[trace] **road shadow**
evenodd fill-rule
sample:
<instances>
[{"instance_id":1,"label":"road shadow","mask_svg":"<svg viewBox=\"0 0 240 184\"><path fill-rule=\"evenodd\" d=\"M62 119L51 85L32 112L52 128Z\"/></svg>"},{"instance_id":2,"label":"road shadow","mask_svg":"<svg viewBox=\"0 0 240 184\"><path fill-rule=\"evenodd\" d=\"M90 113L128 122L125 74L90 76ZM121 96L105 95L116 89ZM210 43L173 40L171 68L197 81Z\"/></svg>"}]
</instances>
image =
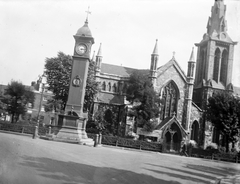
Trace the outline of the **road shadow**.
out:
<instances>
[{"instance_id":1,"label":"road shadow","mask_svg":"<svg viewBox=\"0 0 240 184\"><path fill-rule=\"evenodd\" d=\"M239 170L237 169L221 167L216 168L207 166L200 165L188 164L185 166L183 166L183 169L179 169L171 167L169 167L153 164L147 163L147 165L148 165L165 169L164 170L163 172L161 169L154 169L144 168L153 172L169 175L171 177L173 177L186 180L197 182L205 183L209 183L210 182L206 182L206 179L210 181L216 179L216 177L218 177L230 175L239 174ZM167 169L173 171L172 173L166 172L164 171ZM208 175L211 174L212 176ZM191 171L189 170L190 168L191 170ZM199 179L202 178L204 179Z\"/></svg>"},{"instance_id":2,"label":"road shadow","mask_svg":"<svg viewBox=\"0 0 240 184\"><path fill-rule=\"evenodd\" d=\"M117 169L113 168L105 167L100 167L73 162L66 162L58 160L42 157L35 157L23 156L23 162L19 164L24 166L36 169L38 174L43 177L48 178L59 181L59 183L68 184L77 184L81 183L88 184L130 184L157 184L155 183L164 184L181 184L176 181L169 181L161 179L148 175L144 174L140 174L133 171Z\"/></svg>"},{"instance_id":3,"label":"road shadow","mask_svg":"<svg viewBox=\"0 0 240 184\"><path fill-rule=\"evenodd\" d=\"M238 169L231 168L221 167L217 167L219 168L212 167L201 165L199 165L187 164L186 167L187 168L198 171L202 172L209 173L221 176L225 176L230 175L239 174L240 172L240 170ZM229 164L231 164L230 162Z\"/></svg>"}]
</instances>

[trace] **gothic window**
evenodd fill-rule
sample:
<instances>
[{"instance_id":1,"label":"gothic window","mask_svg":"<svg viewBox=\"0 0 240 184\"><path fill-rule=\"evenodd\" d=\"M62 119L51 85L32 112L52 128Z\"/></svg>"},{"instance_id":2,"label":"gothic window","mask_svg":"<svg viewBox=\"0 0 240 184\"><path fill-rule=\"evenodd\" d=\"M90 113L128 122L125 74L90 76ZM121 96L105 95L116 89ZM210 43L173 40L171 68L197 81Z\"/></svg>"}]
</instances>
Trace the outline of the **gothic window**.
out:
<instances>
[{"instance_id":1,"label":"gothic window","mask_svg":"<svg viewBox=\"0 0 240 184\"><path fill-rule=\"evenodd\" d=\"M191 140L195 140L198 144L198 138L199 126L197 121L194 121L192 125L191 136Z\"/></svg>"},{"instance_id":2,"label":"gothic window","mask_svg":"<svg viewBox=\"0 0 240 184\"><path fill-rule=\"evenodd\" d=\"M105 92L106 88L106 83L104 81L102 84L102 90L104 90Z\"/></svg>"},{"instance_id":3,"label":"gothic window","mask_svg":"<svg viewBox=\"0 0 240 184\"><path fill-rule=\"evenodd\" d=\"M117 88L116 83L114 83L113 88L113 92L117 93L115 92L117 92Z\"/></svg>"},{"instance_id":4,"label":"gothic window","mask_svg":"<svg viewBox=\"0 0 240 184\"><path fill-rule=\"evenodd\" d=\"M227 71L228 54L228 53L225 49L222 54L221 64L220 75L220 81L224 84L226 85Z\"/></svg>"},{"instance_id":5,"label":"gothic window","mask_svg":"<svg viewBox=\"0 0 240 184\"><path fill-rule=\"evenodd\" d=\"M176 85L172 82L170 82L164 87L162 97L163 100L162 105L161 119L165 119L167 117L171 117L175 114L177 110L178 92Z\"/></svg>"},{"instance_id":6,"label":"gothic window","mask_svg":"<svg viewBox=\"0 0 240 184\"><path fill-rule=\"evenodd\" d=\"M109 81L108 86L108 91L112 92L111 91L111 83Z\"/></svg>"},{"instance_id":7,"label":"gothic window","mask_svg":"<svg viewBox=\"0 0 240 184\"><path fill-rule=\"evenodd\" d=\"M125 82L123 89L123 93L126 93L127 91L127 84Z\"/></svg>"},{"instance_id":8,"label":"gothic window","mask_svg":"<svg viewBox=\"0 0 240 184\"><path fill-rule=\"evenodd\" d=\"M198 81L201 82L202 80L203 78L204 80L205 75L204 77L204 73L205 69L204 71L205 63L205 54L204 50L202 50L200 56L200 63L198 63L202 66L199 67L200 69L198 73Z\"/></svg>"},{"instance_id":9,"label":"gothic window","mask_svg":"<svg viewBox=\"0 0 240 184\"><path fill-rule=\"evenodd\" d=\"M218 82L219 70L220 55L220 50L218 47L215 52L214 60L213 71L213 81L214 79L217 83Z\"/></svg>"}]
</instances>

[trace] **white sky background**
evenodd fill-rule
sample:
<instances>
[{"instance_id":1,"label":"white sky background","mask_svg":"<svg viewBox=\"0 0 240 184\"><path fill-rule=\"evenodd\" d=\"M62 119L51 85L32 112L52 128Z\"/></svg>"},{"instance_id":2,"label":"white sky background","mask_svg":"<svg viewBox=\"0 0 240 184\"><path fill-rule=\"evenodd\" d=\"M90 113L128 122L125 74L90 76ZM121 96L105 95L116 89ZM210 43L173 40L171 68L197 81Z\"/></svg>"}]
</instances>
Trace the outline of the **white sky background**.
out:
<instances>
[{"instance_id":1,"label":"white sky background","mask_svg":"<svg viewBox=\"0 0 240 184\"><path fill-rule=\"evenodd\" d=\"M85 1L81 0L33 0L29 1L17 0L0 0L0 84L8 84L12 79L20 81L26 85L30 85L31 81L35 81L43 71L46 57L56 57L58 51L62 51L66 54L72 55L74 48L74 40L73 36L79 28L83 26L86 18L86 9L90 6L91 15L89 15L89 27L95 40L92 50L97 52L101 42L102 45L103 62L116 65L121 65L134 68L145 69L149 69L151 55L155 44L155 40L158 39L159 59L158 67L171 60L173 51L176 51L175 58L185 72L187 72L187 65L194 43L199 43L202 39L203 34L206 33L206 27L208 18L211 14L211 8L214 4L214 0L134 0L130 1L126 0L89 0ZM239 43L235 48L234 61L233 84L240 87L240 1L236 0L224 0L227 7L226 19L228 23L228 33L233 41L238 41ZM197 53L197 49L195 46L195 60Z\"/></svg>"}]
</instances>

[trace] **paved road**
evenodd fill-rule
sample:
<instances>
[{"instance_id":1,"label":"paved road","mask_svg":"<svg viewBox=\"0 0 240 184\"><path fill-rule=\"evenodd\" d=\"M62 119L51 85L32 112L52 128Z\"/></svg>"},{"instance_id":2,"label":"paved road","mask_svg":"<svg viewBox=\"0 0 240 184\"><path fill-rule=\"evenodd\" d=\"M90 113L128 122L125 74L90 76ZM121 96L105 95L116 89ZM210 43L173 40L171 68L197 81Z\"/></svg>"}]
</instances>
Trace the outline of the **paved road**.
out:
<instances>
[{"instance_id":1,"label":"paved road","mask_svg":"<svg viewBox=\"0 0 240 184\"><path fill-rule=\"evenodd\" d=\"M59 142L55 142L38 139L33 139L30 137L4 133L0 133L0 183L3 184L89 184L162 184L170 183L175 184L183 184L208 183L216 177L239 173L240 169L240 165L221 162L214 162L200 159L169 155L157 153L150 153L118 149L106 147L99 147L97 148L73 144Z\"/></svg>"}]
</instances>

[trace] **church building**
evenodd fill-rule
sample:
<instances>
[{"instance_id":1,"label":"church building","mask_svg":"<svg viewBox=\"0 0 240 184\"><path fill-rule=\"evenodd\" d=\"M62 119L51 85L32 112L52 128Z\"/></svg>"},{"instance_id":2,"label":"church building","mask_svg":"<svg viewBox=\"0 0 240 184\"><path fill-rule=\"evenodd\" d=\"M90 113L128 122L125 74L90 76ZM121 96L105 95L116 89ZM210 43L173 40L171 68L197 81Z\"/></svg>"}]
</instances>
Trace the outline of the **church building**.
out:
<instances>
[{"instance_id":1,"label":"church building","mask_svg":"<svg viewBox=\"0 0 240 184\"><path fill-rule=\"evenodd\" d=\"M100 84L101 90L98 94L94 104L93 113L102 108L105 113L105 120L113 126L114 128L128 130L126 127L131 126L127 116L128 103L125 98L129 77L134 71L138 71L145 75L147 74L152 82L155 90L163 102L160 108L160 112L159 123L154 131L150 133L139 130L137 133L141 135L156 137L158 141L164 143L166 150L178 150L180 146L181 141L185 139L195 140L200 145L206 146L217 135L213 135L214 129L210 124L205 121L203 111L206 106L206 102L215 90L225 90L239 93L239 88L233 86L232 81L233 58L234 46L238 43L233 41L227 33L227 22L225 17L226 11L226 6L222 0L215 0L207 25L207 31L204 35L200 43L194 44L197 48L197 56L194 55L194 49L189 50L188 68L186 74L182 69L174 55L167 63L159 67L157 62L161 56L158 52L158 41L153 46L153 52L149 54L150 58L149 62L150 68L142 70L109 64L104 59L104 54L102 51L102 45L100 45L98 52L94 55L92 59L96 64L95 76Z\"/></svg>"}]
</instances>

